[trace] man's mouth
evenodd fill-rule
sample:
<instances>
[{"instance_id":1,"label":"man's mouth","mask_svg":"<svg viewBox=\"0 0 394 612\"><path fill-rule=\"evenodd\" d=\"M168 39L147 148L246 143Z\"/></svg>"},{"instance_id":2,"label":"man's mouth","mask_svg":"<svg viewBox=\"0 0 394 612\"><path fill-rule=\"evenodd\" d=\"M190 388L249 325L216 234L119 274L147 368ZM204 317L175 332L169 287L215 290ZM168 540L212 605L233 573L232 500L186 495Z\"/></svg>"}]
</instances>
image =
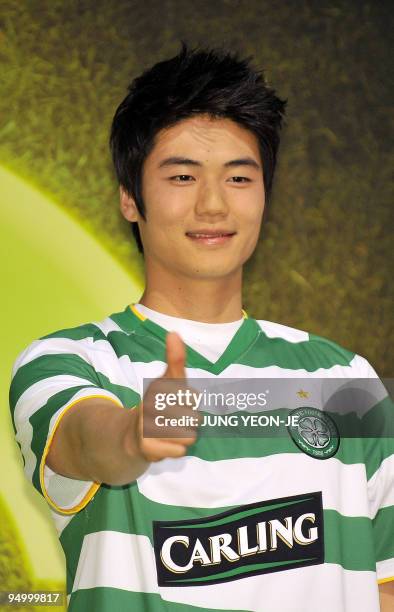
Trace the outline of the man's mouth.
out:
<instances>
[{"instance_id":1,"label":"man's mouth","mask_svg":"<svg viewBox=\"0 0 394 612\"><path fill-rule=\"evenodd\" d=\"M186 235L195 242L202 244L209 245L217 245L227 243L236 232L234 232L223 230L200 230L202 231L186 232Z\"/></svg>"}]
</instances>

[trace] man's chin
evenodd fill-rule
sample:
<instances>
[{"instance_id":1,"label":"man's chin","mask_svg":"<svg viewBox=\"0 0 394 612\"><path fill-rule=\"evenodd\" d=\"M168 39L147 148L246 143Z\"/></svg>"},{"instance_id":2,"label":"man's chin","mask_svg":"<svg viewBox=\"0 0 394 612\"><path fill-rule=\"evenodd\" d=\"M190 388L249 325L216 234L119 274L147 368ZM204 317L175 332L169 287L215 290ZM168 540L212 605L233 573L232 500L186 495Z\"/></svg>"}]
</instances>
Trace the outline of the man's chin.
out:
<instances>
[{"instance_id":1,"label":"man's chin","mask_svg":"<svg viewBox=\"0 0 394 612\"><path fill-rule=\"evenodd\" d=\"M197 269L190 270L190 277L195 279L206 280L214 280L218 281L223 280L227 280L237 275L241 270L242 266L236 266L238 267L230 266L215 266L211 264L210 265L202 266Z\"/></svg>"}]
</instances>

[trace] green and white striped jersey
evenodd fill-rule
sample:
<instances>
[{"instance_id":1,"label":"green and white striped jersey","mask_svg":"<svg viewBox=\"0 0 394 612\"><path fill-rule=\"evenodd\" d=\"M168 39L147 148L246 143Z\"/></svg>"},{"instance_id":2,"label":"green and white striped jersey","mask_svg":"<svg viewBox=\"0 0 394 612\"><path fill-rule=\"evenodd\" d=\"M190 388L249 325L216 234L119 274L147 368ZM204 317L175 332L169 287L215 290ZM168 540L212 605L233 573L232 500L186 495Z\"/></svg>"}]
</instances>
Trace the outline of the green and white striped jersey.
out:
<instances>
[{"instance_id":1,"label":"green and white striped jersey","mask_svg":"<svg viewBox=\"0 0 394 612\"><path fill-rule=\"evenodd\" d=\"M102 320L59 331L32 342L15 360L10 391L10 402L16 438L22 452L26 476L49 503L67 563L67 589L70 611L195 612L199 611L308 612L379 612L378 583L394 578L394 438L344 438L323 459L294 435L271 436L199 436L185 457L154 462L142 476L127 486L111 486L67 478L53 472L45 463L52 437L65 411L85 397L106 397L113 401L115 410L135 407L143 394L143 380L160 377L165 371L165 330L131 306ZM187 345L187 379L378 378L368 361L324 338L271 322L246 317L226 349L214 363ZM381 399L368 407L367 413L392 418L393 408L384 389ZM290 408L299 409L309 404L301 392Z\"/></svg>"}]
</instances>

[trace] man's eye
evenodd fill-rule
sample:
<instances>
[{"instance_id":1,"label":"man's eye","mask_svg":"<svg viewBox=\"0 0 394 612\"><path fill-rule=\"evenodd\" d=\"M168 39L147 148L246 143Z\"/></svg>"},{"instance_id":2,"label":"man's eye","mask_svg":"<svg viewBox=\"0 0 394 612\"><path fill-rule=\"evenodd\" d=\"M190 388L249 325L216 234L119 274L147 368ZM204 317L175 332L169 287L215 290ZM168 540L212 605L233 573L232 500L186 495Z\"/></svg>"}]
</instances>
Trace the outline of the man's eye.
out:
<instances>
[{"instance_id":1,"label":"man's eye","mask_svg":"<svg viewBox=\"0 0 394 612\"><path fill-rule=\"evenodd\" d=\"M171 179L169 180L173 180L176 182L190 182L190 180L194 180L194 178L190 175L177 175L169 178Z\"/></svg>"},{"instance_id":2,"label":"man's eye","mask_svg":"<svg viewBox=\"0 0 394 612\"><path fill-rule=\"evenodd\" d=\"M235 177L231 177L230 181L231 180L234 182L238 183L242 183L251 182L251 179L247 177L237 176L233 176Z\"/></svg>"}]
</instances>

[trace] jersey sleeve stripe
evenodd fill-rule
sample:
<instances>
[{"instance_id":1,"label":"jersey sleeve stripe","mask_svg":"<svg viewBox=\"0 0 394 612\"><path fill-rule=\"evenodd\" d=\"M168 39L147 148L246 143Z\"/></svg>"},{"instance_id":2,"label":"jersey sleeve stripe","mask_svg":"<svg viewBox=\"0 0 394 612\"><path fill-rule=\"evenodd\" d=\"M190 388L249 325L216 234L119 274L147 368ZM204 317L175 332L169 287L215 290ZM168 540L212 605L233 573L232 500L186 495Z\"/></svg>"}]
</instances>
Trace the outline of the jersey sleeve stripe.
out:
<instances>
[{"instance_id":1,"label":"jersey sleeve stripe","mask_svg":"<svg viewBox=\"0 0 394 612\"><path fill-rule=\"evenodd\" d=\"M28 419L48 401L52 396L61 391L75 387L90 386L94 386L89 380L75 376L63 375L57 375L52 377L41 380L31 385L19 398L15 406L13 414L15 428L17 431L19 427L23 426L24 422Z\"/></svg>"},{"instance_id":2,"label":"jersey sleeve stripe","mask_svg":"<svg viewBox=\"0 0 394 612\"><path fill-rule=\"evenodd\" d=\"M13 411L18 400L25 391L34 383L62 373L87 379L95 386L100 386L100 382L93 367L78 355L74 354L54 354L50 355L43 355L26 364L21 366L16 372L11 384L10 393L10 404Z\"/></svg>"}]
</instances>

